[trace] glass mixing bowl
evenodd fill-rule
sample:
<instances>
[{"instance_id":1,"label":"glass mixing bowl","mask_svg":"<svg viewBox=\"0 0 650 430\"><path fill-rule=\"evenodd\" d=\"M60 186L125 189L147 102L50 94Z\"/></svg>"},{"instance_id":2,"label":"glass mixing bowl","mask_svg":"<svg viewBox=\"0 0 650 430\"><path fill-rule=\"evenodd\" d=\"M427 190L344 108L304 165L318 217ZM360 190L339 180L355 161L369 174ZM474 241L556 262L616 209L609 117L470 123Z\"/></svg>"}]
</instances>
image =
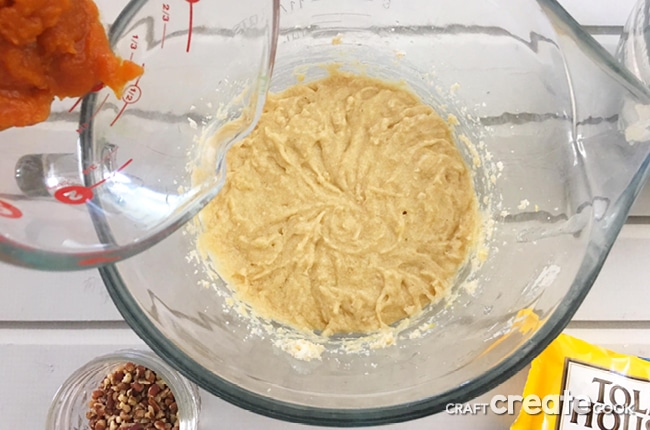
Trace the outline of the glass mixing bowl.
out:
<instances>
[{"instance_id":1,"label":"glass mixing bowl","mask_svg":"<svg viewBox=\"0 0 650 430\"><path fill-rule=\"evenodd\" d=\"M465 270L448 300L430 306L406 328L395 329L392 345L381 348L363 347L361 352L341 352L340 346L352 339L331 339L321 343L321 357L306 361L286 352L276 335L278 327L256 325L233 309L229 291L221 280L208 278L205 267L196 258L195 235L191 229L177 232L154 247L130 259L99 269L111 296L130 326L158 353L199 386L239 406L275 418L312 424L350 426L403 421L439 412L450 402L464 402L490 389L520 370L563 329L589 290L647 174L648 142L627 132L640 118L620 112L640 112L650 99L639 82L591 39L555 1L414 0L296 1L281 2L280 32L271 90L279 91L301 80L310 81L327 73L319 64L337 62L342 68L386 79L405 81L421 98L442 113L455 115L460 123L454 134L474 174L475 186L486 221L486 258L480 267Z\"/></svg>"}]
</instances>

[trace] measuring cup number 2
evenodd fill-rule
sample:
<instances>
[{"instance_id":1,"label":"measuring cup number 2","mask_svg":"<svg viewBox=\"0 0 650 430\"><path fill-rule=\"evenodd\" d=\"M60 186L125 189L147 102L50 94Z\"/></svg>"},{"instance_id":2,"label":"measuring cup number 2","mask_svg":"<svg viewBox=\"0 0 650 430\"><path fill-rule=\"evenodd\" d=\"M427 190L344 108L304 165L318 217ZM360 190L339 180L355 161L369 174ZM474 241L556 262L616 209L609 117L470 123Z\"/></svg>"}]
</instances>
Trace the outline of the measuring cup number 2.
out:
<instances>
[{"instance_id":1,"label":"measuring cup number 2","mask_svg":"<svg viewBox=\"0 0 650 430\"><path fill-rule=\"evenodd\" d=\"M93 189L102 185L128 167L133 161L133 159L129 159L128 161L98 182L91 186L73 185L64 187L57 190L54 194L55 199L65 204L72 205L80 205L88 202L93 199L94 195ZM88 174L92 170L98 169L98 165L94 164L84 170L84 174Z\"/></svg>"},{"instance_id":2,"label":"measuring cup number 2","mask_svg":"<svg viewBox=\"0 0 650 430\"><path fill-rule=\"evenodd\" d=\"M74 205L84 204L92 199L94 195L92 188L76 185L74 186L68 186L60 189L55 192L54 197L59 201L65 204Z\"/></svg>"}]
</instances>

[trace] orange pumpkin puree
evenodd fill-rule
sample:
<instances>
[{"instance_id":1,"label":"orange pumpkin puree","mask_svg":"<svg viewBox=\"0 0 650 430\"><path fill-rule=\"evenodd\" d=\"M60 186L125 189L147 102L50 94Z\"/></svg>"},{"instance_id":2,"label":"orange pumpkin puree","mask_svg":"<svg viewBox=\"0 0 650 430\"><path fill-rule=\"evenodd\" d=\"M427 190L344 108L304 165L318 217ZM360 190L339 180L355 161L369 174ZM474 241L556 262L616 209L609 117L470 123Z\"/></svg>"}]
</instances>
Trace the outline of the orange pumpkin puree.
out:
<instances>
[{"instance_id":1,"label":"orange pumpkin puree","mask_svg":"<svg viewBox=\"0 0 650 430\"><path fill-rule=\"evenodd\" d=\"M97 6L90 0L0 0L0 130L15 126L27 126L43 121L49 116L51 104L54 98L77 97L85 95L100 83L109 87L120 97L125 84L143 73L142 67L116 57L111 50L104 28L100 22Z\"/></svg>"}]
</instances>

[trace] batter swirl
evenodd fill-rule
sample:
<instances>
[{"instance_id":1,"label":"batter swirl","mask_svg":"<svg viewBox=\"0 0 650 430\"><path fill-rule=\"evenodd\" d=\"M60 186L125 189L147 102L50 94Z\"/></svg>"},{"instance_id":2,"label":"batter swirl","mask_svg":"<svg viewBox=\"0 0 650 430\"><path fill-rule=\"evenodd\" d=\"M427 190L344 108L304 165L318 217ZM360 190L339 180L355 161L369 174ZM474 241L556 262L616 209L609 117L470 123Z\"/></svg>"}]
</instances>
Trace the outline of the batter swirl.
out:
<instances>
[{"instance_id":1,"label":"batter swirl","mask_svg":"<svg viewBox=\"0 0 650 430\"><path fill-rule=\"evenodd\" d=\"M367 77L337 72L326 78L269 96L257 128L227 154L228 173L225 187L201 214L204 229L198 246L208 252L223 279L260 315L300 329L322 331L326 336L335 333L368 333L415 314L447 290L475 244L479 228L479 218L471 174L453 141L447 122L405 88Z\"/></svg>"}]
</instances>

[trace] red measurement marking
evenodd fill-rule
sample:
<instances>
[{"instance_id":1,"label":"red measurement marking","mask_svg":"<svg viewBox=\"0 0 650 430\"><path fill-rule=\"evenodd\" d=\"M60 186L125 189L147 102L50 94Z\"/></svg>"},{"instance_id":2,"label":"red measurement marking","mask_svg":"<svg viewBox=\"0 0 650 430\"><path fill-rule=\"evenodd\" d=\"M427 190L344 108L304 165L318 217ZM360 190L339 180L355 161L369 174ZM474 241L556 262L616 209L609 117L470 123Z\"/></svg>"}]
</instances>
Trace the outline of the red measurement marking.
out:
<instances>
[{"instance_id":1,"label":"red measurement marking","mask_svg":"<svg viewBox=\"0 0 650 430\"><path fill-rule=\"evenodd\" d=\"M199 0L185 0L188 2L189 6L189 25L188 38L187 43L186 52L190 53L191 44L193 29L193 6L194 4L199 2Z\"/></svg>"},{"instance_id":2,"label":"red measurement marking","mask_svg":"<svg viewBox=\"0 0 650 430\"><path fill-rule=\"evenodd\" d=\"M76 133L81 133L90 127L90 123L96 116L102 108L107 101L109 97L108 93L100 104L97 109L93 114L88 122L83 123L76 131L78 132Z\"/></svg>"},{"instance_id":3,"label":"red measurement marking","mask_svg":"<svg viewBox=\"0 0 650 430\"><path fill-rule=\"evenodd\" d=\"M111 159L116 152L117 152L117 148L113 148L105 154L102 158L100 162L105 162ZM82 171L83 175L87 175L92 171L96 170L99 166L98 164L92 164Z\"/></svg>"},{"instance_id":4,"label":"red measurement marking","mask_svg":"<svg viewBox=\"0 0 650 430\"><path fill-rule=\"evenodd\" d=\"M120 258L116 257L94 257L86 259L78 261L78 265L83 267L92 266L111 263L116 261Z\"/></svg>"},{"instance_id":5,"label":"red measurement marking","mask_svg":"<svg viewBox=\"0 0 650 430\"><path fill-rule=\"evenodd\" d=\"M164 49L164 46L166 38L167 29L167 25L166 22L163 26L163 32L161 40L161 49Z\"/></svg>"},{"instance_id":6,"label":"red measurement marking","mask_svg":"<svg viewBox=\"0 0 650 430\"><path fill-rule=\"evenodd\" d=\"M124 112L126 109L128 105L127 103L124 103L123 107L120 110L113 121L110 124L111 127L115 124Z\"/></svg>"},{"instance_id":7,"label":"red measurement marking","mask_svg":"<svg viewBox=\"0 0 650 430\"><path fill-rule=\"evenodd\" d=\"M119 168L113 172L112 172L110 176L102 180L95 184L90 187L91 190L107 182L107 180L112 178L116 174L123 170L130 164L133 162L133 159L129 159L126 163Z\"/></svg>"},{"instance_id":8,"label":"red measurement marking","mask_svg":"<svg viewBox=\"0 0 650 430\"><path fill-rule=\"evenodd\" d=\"M134 84L136 86L138 86L139 83L141 78L142 78L142 75L140 75ZM144 70L145 65L143 62L141 65L141 66Z\"/></svg>"},{"instance_id":9,"label":"red measurement marking","mask_svg":"<svg viewBox=\"0 0 650 430\"><path fill-rule=\"evenodd\" d=\"M92 87L90 92L92 93L97 92L104 88L106 86L102 83L98 83L93 88ZM83 99L83 97L79 97L73 105L69 110L69 112L71 112L80 104Z\"/></svg>"},{"instance_id":10,"label":"red measurement marking","mask_svg":"<svg viewBox=\"0 0 650 430\"><path fill-rule=\"evenodd\" d=\"M163 3L162 8L162 20L165 22L169 22L170 18L170 5L166 3Z\"/></svg>"},{"instance_id":11,"label":"red measurement marking","mask_svg":"<svg viewBox=\"0 0 650 430\"><path fill-rule=\"evenodd\" d=\"M16 207L4 201L0 200L0 217L3 217L13 219L17 219L23 216L22 212Z\"/></svg>"},{"instance_id":12,"label":"red measurement marking","mask_svg":"<svg viewBox=\"0 0 650 430\"><path fill-rule=\"evenodd\" d=\"M137 50L139 43L139 36L136 34L131 37L130 45L129 45L132 52L131 52L129 60L132 61L134 56L134 52Z\"/></svg>"},{"instance_id":13,"label":"red measurement marking","mask_svg":"<svg viewBox=\"0 0 650 430\"><path fill-rule=\"evenodd\" d=\"M68 112L72 112L81 102L83 99L83 97L79 97L73 105L69 110Z\"/></svg>"},{"instance_id":14,"label":"red measurement marking","mask_svg":"<svg viewBox=\"0 0 650 430\"><path fill-rule=\"evenodd\" d=\"M142 95L142 91L139 86L140 78L141 80L142 74L136 81L133 85L128 86L124 91L122 98L122 100L124 103L122 107L114 119L110 124L111 127L117 122L124 112L129 104L133 104L138 102ZM142 67L144 68L145 64L143 62Z\"/></svg>"},{"instance_id":15,"label":"red measurement marking","mask_svg":"<svg viewBox=\"0 0 650 430\"><path fill-rule=\"evenodd\" d=\"M138 86L134 84L129 86L125 89L123 94L122 99L126 104L132 104L137 103L140 99L142 95L142 90Z\"/></svg>"},{"instance_id":16,"label":"red measurement marking","mask_svg":"<svg viewBox=\"0 0 650 430\"><path fill-rule=\"evenodd\" d=\"M59 201L65 204L72 205L78 205L83 204L89 201L93 198L94 194L91 188L86 187L78 185L73 186L69 186L62 188L58 190L54 193L54 197Z\"/></svg>"},{"instance_id":17,"label":"red measurement marking","mask_svg":"<svg viewBox=\"0 0 650 430\"><path fill-rule=\"evenodd\" d=\"M79 185L67 186L57 190L54 194L55 199L65 204L72 205L78 205L86 203L94 197L94 193L93 189L103 184L113 177L119 172L126 168L130 164L134 161L130 158L126 163L112 173L108 177L89 187ZM97 166L93 165L93 171ZM1 200L0 204L3 203ZM2 215L1 210L0 215Z\"/></svg>"},{"instance_id":18,"label":"red measurement marking","mask_svg":"<svg viewBox=\"0 0 650 430\"><path fill-rule=\"evenodd\" d=\"M162 14L163 28L163 32L161 40L161 49L163 49L165 43L167 31L167 24L170 20L171 17L170 12L170 5L166 3L162 3Z\"/></svg>"}]
</instances>

